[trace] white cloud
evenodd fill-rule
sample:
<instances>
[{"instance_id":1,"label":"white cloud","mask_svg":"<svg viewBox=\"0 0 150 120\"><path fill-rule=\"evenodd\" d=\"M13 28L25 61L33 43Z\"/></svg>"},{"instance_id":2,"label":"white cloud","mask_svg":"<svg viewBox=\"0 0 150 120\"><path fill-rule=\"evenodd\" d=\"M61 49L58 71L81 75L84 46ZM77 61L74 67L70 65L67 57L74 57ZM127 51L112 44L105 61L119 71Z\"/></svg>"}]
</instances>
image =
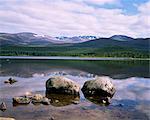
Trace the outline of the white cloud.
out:
<instances>
[{"instance_id":1,"label":"white cloud","mask_svg":"<svg viewBox=\"0 0 150 120\"><path fill-rule=\"evenodd\" d=\"M135 31L137 34L137 36L146 36L150 37L150 9L149 11L150 7L150 1L146 3L145 3L138 7L137 5L139 12L136 17L137 17L136 20L136 22L131 26L134 31L135 29Z\"/></svg>"},{"instance_id":2,"label":"white cloud","mask_svg":"<svg viewBox=\"0 0 150 120\"><path fill-rule=\"evenodd\" d=\"M138 7L139 13L135 15L127 15L123 14L121 9L114 9L98 8L91 5L85 3L85 0L74 0L70 1L62 0L49 0L45 1L41 0L30 0L32 1L24 0L7 0L5 1L1 1L0 8L0 32L17 32L28 31L37 33L42 34L46 34L54 36L65 35L70 35L68 36L77 35L89 35L110 36L116 34L122 34L131 36L136 37L150 37L150 31L147 31L150 26L148 20L150 15L148 11L149 3L146 3ZM119 0L86 0L86 1L95 3L100 4L111 3L115 3Z\"/></svg>"},{"instance_id":3,"label":"white cloud","mask_svg":"<svg viewBox=\"0 0 150 120\"><path fill-rule=\"evenodd\" d=\"M147 2L138 7L137 5L139 11L144 14L146 15L150 15L150 10L149 12L150 6L150 1L148 2Z\"/></svg>"},{"instance_id":4,"label":"white cloud","mask_svg":"<svg viewBox=\"0 0 150 120\"><path fill-rule=\"evenodd\" d=\"M85 2L98 5L108 4L112 4L121 3L119 1L121 0L74 0L72 1Z\"/></svg>"}]
</instances>

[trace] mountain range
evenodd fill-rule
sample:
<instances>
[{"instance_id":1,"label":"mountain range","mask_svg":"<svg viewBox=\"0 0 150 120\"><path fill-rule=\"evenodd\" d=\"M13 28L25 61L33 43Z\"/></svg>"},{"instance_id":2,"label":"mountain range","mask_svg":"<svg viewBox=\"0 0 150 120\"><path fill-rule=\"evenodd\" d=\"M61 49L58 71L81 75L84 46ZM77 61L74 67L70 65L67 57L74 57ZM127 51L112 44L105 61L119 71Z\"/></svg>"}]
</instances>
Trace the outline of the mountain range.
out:
<instances>
[{"instance_id":1,"label":"mountain range","mask_svg":"<svg viewBox=\"0 0 150 120\"><path fill-rule=\"evenodd\" d=\"M90 40L98 38L95 36L82 36L66 37L63 36L59 37L53 37L46 35L39 35L34 33L24 32L23 32L21 33L12 34L8 33L0 33L0 41L1 45L44 45L42 46L47 45L59 44L72 43L78 43L85 42Z\"/></svg>"},{"instance_id":2,"label":"mountain range","mask_svg":"<svg viewBox=\"0 0 150 120\"><path fill-rule=\"evenodd\" d=\"M148 47L150 38L134 38L122 35L115 35L109 38L103 38L95 36L79 36L67 37L63 36L59 37L53 37L46 35L40 35L33 33L25 32L20 33L13 34L7 33L0 33L0 44L1 46L6 45L24 45L24 46L28 45L32 45L37 46L35 45L46 46L59 45L70 44L75 46L86 47L91 47L114 46L122 46L135 47L137 46L142 48L143 47Z\"/></svg>"},{"instance_id":3,"label":"mountain range","mask_svg":"<svg viewBox=\"0 0 150 120\"><path fill-rule=\"evenodd\" d=\"M94 36L81 36L67 37L63 36L59 37L53 37L45 35L39 35L34 33L30 33L25 32L21 33L12 34L8 33L0 33L0 43L1 49L0 54L3 55L10 55L17 56L21 55L34 56L76 56L103 57L128 57L145 58L149 58L150 53L149 52L150 38L134 38L122 35L115 35L111 37L107 38L100 37Z\"/></svg>"}]
</instances>

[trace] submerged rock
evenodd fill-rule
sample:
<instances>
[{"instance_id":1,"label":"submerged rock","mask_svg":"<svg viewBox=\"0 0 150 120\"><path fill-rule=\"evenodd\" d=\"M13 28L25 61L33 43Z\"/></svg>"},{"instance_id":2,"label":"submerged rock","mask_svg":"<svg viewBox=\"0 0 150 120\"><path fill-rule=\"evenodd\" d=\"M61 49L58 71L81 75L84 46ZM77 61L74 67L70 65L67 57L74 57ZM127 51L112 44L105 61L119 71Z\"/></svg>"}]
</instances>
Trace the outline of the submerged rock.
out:
<instances>
[{"instance_id":1,"label":"submerged rock","mask_svg":"<svg viewBox=\"0 0 150 120\"><path fill-rule=\"evenodd\" d=\"M86 98L91 101L97 104L103 104L108 105L110 102L110 100L113 96L115 92L116 91L114 86L111 81L112 79L108 77L97 77L96 79L87 81L85 82L82 89L81 89L85 97Z\"/></svg>"},{"instance_id":2,"label":"submerged rock","mask_svg":"<svg viewBox=\"0 0 150 120\"><path fill-rule=\"evenodd\" d=\"M46 85L46 89L47 93L49 91L51 93L59 93L72 94L76 95L79 94L80 86L80 85L73 81L67 78L60 76L56 76L58 77L53 77L47 80Z\"/></svg>"},{"instance_id":3,"label":"submerged rock","mask_svg":"<svg viewBox=\"0 0 150 120\"><path fill-rule=\"evenodd\" d=\"M10 79L4 81L4 83L8 83L12 84L18 81L12 78L8 78Z\"/></svg>"},{"instance_id":4,"label":"submerged rock","mask_svg":"<svg viewBox=\"0 0 150 120\"><path fill-rule=\"evenodd\" d=\"M79 104L79 101L72 101L73 104Z\"/></svg>"},{"instance_id":5,"label":"submerged rock","mask_svg":"<svg viewBox=\"0 0 150 120\"><path fill-rule=\"evenodd\" d=\"M50 104L50 100L48 98L44 97L41 103L45 105L49 105Z\"/></svg>"},{"instance_id":6,"label":"submerged rock","mask_svg":"<svg viewBox=\"0 0 150 120\"><path fill-rule=\"evenodd\" d=\"M7 108L5 102L2 102L0 106L0 110L5 111Z\"/></svg>"},{"instance_id":7,"label":"submerged rock","mask_svg":"<svg viewBox=\"0 0 150 120\"><path fill-rule=\"evenodd\" d=\"M20 96L22 97L14 97L13 99L13 103L22 104L29 104L31 100L30 99L30 98L23 96L24 97Z\"/></svg>"},{"instance_id":8,"label":"submerged rock","mask_svg":"<svg viewBox=\"0 0 150 120\"><path fill-rule=\"evenodd\" d=\"M87 99L93 103L98 105L105 106L109 105L111 101L111 99L112 98L108 97L94 96L90 97L92 96L86 96L84 95L86 99Z\"/></svg>"},{"instance_id":9,"label":"submerged rock","mask_svg":"<svg viewBox=\"0 0 150 120\"><path fill-rule=\"evenodd\" d=\"M41 103L45 105L49 105L50 104L50 100L49 99L45 97L40 94L35 94L32 98L32 103Z\"/></svg>"},{"instance_id":10,"label":"submerged rock","mask_svg":"<svg viewBox=\"0 0 150 120\"><path fill-rule=\"evenodd\" d=\"M55 120L54 117L50 117L50 119L48 120Z\"/></svg>"},{"instance_id":11,"label":"submerged rock","mask_svg":"<svg viewBox=\"0 0 150 120\"><path fill-rule=\"evenodd\" d=\"M10 83L10 81L9 80L5 80L4 83Z\"/></svg>"},{"instance_id":12,"label":"submerged rock","mask_svg":"<svg viewBox=\"0 0 150 120\"><path fill-rule=\"evenodd\" d=\"M72 104L78 104L80 99L80 96L79 95L75 95L63 94L57 94L49 93L50 92L46 93L46 97L50 99L50 101L51 99L50 104L57 107L66 106Z\"/></svg>"},{"instance_id":13,"label":"submerged rock","mask_svg":"<svg viewBox=\"0 0 150 120\"><path fill-rule=\"evenodd\" d=\"M38 103L42 102L43 98L44 97L40 94L35 94L32 98L32 102L37 103Z\"/></svg>"},{"instance_id":14,"label":"submerged rock","mask_svg":"<svg viewBox=\"0 0 150 120\"><path fill-rule=\"evenodd\" d=\"M43 96L40 94L36 94L32 96L31 95L27 95L18 97L14 97L13 100L13 105L16 106L23 104L29 104L31 102L35 105L39 105L37 104L41 105L39 104L49 105L50 104L50 100L44 96Z\"/></svg>"},{"instance_id":15,"label":"submerged rock","mask_svg":"<svg viewBox=\"0 0 150 120\"><path fill-rule=\"evenodd\" d=\"M12 118L0 117L0 120L14 120L16 119Z\"/></svg>"}]
</instances>

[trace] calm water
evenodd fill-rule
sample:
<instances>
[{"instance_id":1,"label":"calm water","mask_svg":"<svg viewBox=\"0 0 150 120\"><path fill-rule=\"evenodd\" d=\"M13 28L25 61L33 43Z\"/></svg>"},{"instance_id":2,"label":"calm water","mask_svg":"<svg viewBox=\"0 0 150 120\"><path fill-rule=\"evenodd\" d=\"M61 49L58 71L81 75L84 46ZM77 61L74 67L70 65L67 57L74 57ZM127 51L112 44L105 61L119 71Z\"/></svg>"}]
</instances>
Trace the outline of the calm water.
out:
<instances>
[{"instance_id":1,"label":"calm water","mask_svg":"<svg viewBox=\"0 0 150 120\"><path fill-rule=\"evenodd\" d=\"M0 111L0 116L13 117L17 120L49 120L53 116L57 120L106 120L123 120L133 119L140 120L150 120L150 82L149 65L149 61L132 61L134 60L118 61L105 60L95 61L84 61L62 60L9 60L1 60L0 79L0 101L5 101L7 105L7 110L3 112ZM111 104L108 106L102 106L98 104L92 102L84 97L81 91L80 96L76 97L56 95L52 95L48 96L45 91L45 83L48 78L53 76L61 75L70 78L75 81L79 83L82 87L83 83L87 80L93 79L97 76L108 76L113 78L113 83L115 84L117 91L112 100ZM52 99L53 101L50 106L40 105L36 105L30 104L26 106L14 106L12 103L12 97L17 96L25 95L26 92L39 93ZM12 85L4 84L4 80L6 80L11 77L15 78L18 82ZM79 100L79 104L76 105L71 102ZM55 102L55 100L59 100L59 103Z\"/></svg>"}]
</instances>

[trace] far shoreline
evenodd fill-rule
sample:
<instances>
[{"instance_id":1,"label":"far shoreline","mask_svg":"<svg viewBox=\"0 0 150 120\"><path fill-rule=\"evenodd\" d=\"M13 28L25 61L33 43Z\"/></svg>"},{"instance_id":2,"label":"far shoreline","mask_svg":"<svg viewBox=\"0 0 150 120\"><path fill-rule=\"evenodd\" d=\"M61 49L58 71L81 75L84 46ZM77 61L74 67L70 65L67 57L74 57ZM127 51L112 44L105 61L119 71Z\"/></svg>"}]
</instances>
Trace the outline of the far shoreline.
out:
<instances>
[{"instance_id":1,"label":"far shoreline","mask_svg":"<svg viewBox=\"0 0 150 120\"><path fill-rule=\"evenodd\" d=\"M23 59L26 60L24 59L31 60L87 60L89 61L92 60L90 61L94 60L92 61L105 60L150 60L150 58L135 58L121 57L79 57L65 56L0 56L0 59L14 59L18 60L16 59L23 60Z\"/></svg>"}]
</instances>

